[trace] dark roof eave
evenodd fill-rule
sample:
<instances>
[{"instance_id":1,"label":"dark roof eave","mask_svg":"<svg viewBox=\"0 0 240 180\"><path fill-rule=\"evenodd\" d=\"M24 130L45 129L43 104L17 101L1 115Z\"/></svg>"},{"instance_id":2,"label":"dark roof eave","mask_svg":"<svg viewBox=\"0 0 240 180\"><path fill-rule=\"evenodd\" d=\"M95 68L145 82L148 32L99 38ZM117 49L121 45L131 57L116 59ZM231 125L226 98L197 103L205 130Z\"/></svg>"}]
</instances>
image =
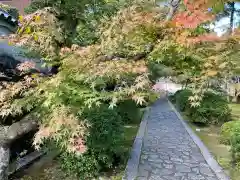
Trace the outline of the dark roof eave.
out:
<instances>
[{"instance_id":1,"label":"dark roof eave","mask_svg":"<svg viewBox=\"0 0 240 180\"><path fill-rule=\"evenodd\" d=\"M0 16L3 16L6 20L10 19L12 23L16 24L17 25L18 24L18 20L10 15L9 13L4 10L0 8Z\"/></svg>"}]
</instances>

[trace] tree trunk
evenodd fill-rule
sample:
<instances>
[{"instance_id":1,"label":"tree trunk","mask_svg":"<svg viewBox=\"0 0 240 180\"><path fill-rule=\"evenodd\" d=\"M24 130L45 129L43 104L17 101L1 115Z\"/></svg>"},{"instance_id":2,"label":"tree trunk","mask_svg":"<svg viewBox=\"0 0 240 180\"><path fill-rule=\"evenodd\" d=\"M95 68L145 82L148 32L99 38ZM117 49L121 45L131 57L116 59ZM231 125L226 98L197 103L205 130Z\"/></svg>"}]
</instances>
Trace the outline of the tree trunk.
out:
<instances>
[{"instance_id":1,"label":"tree trunk","mask_svg":"<svg viewBox=\"0 0 240 180\"><path fill-rule=\"evenodd\" d=\"M230 22L229 31L229 35L231 35L233 31L234 20L235 8L235 2L229 2L230 10Z\"/></svg>"},{"instance_id":2,"label":"tree trunk","mask_svg":"<svg viewBox=\"0 0 240 180\"><path fill-rule=\"evenodd\" d=\"M170 0L169 3L169 11L166 17L166 21L168 21L172 19L177 10L180 3L180 0Z\"/></svg>"},{"instance_id":3,"label":"tree trunk","mask_svg":"<svg viewBox=\"0 0 240 180\"><path fill-rule=\"evenodd\" d=\"M12 142L25 134L29 133L30 131L37 130L38 126L36 121L31 118L33 117L29 116L24 117L21 121L14 123L10 126L4 126L0 128L0 180L7 180L8 178L8 170L10 155L10 146Z\"/></svg>"}]
</instances>

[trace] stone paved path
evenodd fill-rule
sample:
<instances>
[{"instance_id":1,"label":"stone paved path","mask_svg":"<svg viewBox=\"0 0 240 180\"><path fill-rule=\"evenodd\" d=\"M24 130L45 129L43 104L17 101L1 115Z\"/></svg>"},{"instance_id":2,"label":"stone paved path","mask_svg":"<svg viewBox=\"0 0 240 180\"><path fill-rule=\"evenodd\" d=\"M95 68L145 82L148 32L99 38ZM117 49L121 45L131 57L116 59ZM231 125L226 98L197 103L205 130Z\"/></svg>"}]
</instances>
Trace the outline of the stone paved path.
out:
<instances>
[{"instance_id":1,"label":"stone paved path","mask_svg":"<svg viewBox=\"0 0 240 180\"><path fill-rule=\"evenodd\" d=\"M205 160L198 147L193 141L189 135L173 110L166 100L162 99L153 105L151 111L150 109L150 114L144 137L143 144L140 161L137 180L218 180L218 179Z\"/></svg>"}]
</instances>

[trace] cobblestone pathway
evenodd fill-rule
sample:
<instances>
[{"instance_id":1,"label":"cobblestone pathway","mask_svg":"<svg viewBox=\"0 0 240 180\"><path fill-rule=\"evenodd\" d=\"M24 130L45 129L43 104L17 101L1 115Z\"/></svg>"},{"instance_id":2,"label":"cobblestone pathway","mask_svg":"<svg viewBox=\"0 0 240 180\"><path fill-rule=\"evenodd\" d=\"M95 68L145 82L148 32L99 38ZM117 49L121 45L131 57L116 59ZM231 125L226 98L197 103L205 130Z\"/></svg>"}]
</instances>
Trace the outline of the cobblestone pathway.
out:
<instances>
[{"instance_id":1,"label":"cobblestone pathway","mask_svg":"<svg viewBox=\"0 0 240 180\"><path fill-rule=\"evenodd\" d=\"M205 160L198 147L193 141L187 132L175 113L171 108L167 101L162 99L155 103L152 107L148 121L144 137L142 150L138 172L137 180L216 180L218 179Z\"/></svg>"}]
</instances>

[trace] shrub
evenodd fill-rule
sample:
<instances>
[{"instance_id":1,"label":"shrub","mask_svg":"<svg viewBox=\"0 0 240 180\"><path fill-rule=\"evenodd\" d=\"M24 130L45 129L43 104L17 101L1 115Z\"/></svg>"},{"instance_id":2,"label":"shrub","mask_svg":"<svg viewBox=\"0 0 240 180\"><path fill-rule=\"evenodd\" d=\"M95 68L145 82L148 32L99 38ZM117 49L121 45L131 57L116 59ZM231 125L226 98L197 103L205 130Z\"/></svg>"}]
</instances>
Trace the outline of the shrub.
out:
<instances>
[{"instance_id":1,"label":"shrub","mask_svg":"<svg viewBox=\"0 0 240 180\"><path fill-rule=\"evenodd\" d=\"M176 92L175 94L175 98L174 99L176 102L176 104L180 111L186 111L186 109L190 107L188 97L189 99L189 95L190 97L192 93L190 90L186 89L185 90L181 90Z\"/></svg>"},{"instance_id":2,"label":"shrub","mask_svg":"<svg viewBox=\"0 0 240 180\"><path fill-rule=\"evenodd\" d=\"M176 101L176 104L180 111L184 111L189 116L191 121L193 122L207 124L216 124L226 122L230 120L231 115L231 111L229 107L228 108L228 103L226 98L220 95L216 94L212 92L206 92L201 102L200 106L196 107L191 107L189 102L189 98L192 94L190 90L180 90L182 91L176 93L175 97Z\"/></svg>"},{"instance_id":3,"label":"shrub","mask_svg":"<svg viewBox=\"0 0 240 180\"><path fill-rule=\"evenodd\" d=\"M231 122L227 122L222 125L221 129L220 138L220 142L227 145L230 145L231 136L235 133L240 133L240 121L229 121Z\"/></svg>"},{"instance_id":4,"label":"shrub","mask_svg":"<svg viewBox=\"0 0 240 180\"><path fill-rule=\"evenodd\" d=\"M173 103L175 104L176 102L176 97L178 96L178 92L179 93L184 90L179 90L177 91L173 94L169 95L169 100Z\"/></svg>"},{"instance_id":5,"label":"shrub","mask_svg":"<svg viewBox=\"0 0 240 180\"><path fill-rule=\"evenodd\" d=\"M26 14L30 14L35 12L39 9L41 9L45 7L46 7L47 3L47 1L43 2L45 1L39 0L34 0L36 1L32 1L30 5L25 8L24 11Z\"/></svg>"},{"instance_id":6,"label":"shrub","mask_svg":"<svg viewBox=\"0 0 240 180\"><path fill-rule=\"evenodd\" d=\"M121 117L125 123L133 123L137 121L137 119L138 121L141 115L140 110L137 106L137 105L134 101L130 100L126 100L126 101L121 102L118 107L118 112Z\"/></svg>"},{"instance_id":7,"label":"shrub","mask_svg":"<svg viewBox=\"0 0 240 180\"><path fill-rule=\"evenodd\" d=\"M207 123L210 124L217 124L229 121L231 117L231 111L228 105L227 99L223 96L210 92L208 92L204 94L204 97L202 101L200 106L195 108L190 108L193 109L193 110L191 114L193 118L192 117L193 122Z\"/></svg>"},{"instance_id":8,"label":"shrub","mask_svg":"<svg viewBox=\"0 0 240 180\"><path fill-rule=\"evenodd\" d=\"M152 92L150 93L149 94L145 99L146 101L145 105L140 106L142 107L146 107L151 105L157 101L159 99L160 95L159 93Z\"/></svg>"},{"instance_id":9,"label":"shrub","mask_svg":"<svg viewBox=\"0 0 240 180\"><path fill-rule=\"evenodd\" d=\"M228 145L232 146L231 147L232 160L234 164L239 166L240 162L240 121L233 121L223 124L223 126L221 128L221 137L220 139L221 143Z\"/></svg>"},{"instance_id":10,"label":"shrub","mask_svg":"<svg viewBox=\"0 0 240 180\"><path fill-rule=\"evenodd\" d=\"M239 165L240 161L240 133L238 132L236 132L232 134L231 139L231 147L232 159L234 163L234 164Z\"/></svg>"},{"instance_id":11,"label":"shrub","mask_svg":"<svg viewBox=\"0 0 240 180\"><path fill-rule=\"evenodd\" d=\"M88 149L83 155L77 156L77 155L64 152L59 159L62 161L62 167L70 174L74 174L80 179L88 179L94 177L101 171L108 168L112 167L116 163L122 160L124 152L123 153L121 145L123 138L123 126L121 118L115 109L109 109L106 105L98 108L89 109L83 114L82 118L86 118L90 122L91 126L89 132L89 134L86 139L86 145Z\"/></svg>"}]
</instances>

